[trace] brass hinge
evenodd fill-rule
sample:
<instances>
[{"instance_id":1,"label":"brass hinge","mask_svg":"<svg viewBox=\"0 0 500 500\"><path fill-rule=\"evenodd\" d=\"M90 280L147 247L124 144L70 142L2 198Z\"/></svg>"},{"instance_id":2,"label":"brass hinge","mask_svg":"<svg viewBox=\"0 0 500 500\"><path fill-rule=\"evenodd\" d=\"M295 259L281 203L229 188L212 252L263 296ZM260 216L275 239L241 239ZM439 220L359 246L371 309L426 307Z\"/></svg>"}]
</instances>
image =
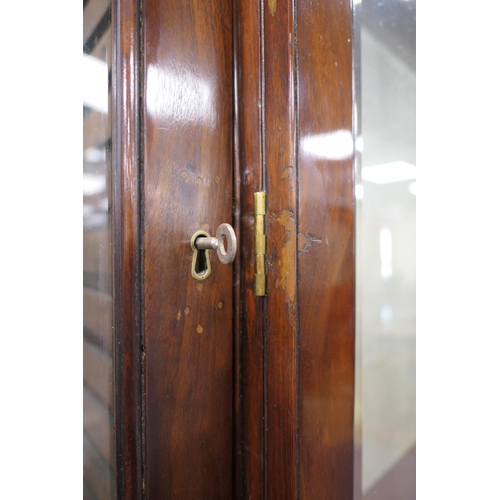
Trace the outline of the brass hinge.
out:
<instances>
[{"instance_id":1,"label":"brass hinge","mask_svg":"<svg viewBox=\"0 0 500 500\"><path fill-rule=\"evenodd\" d=\"M266 214L266 192L256 192L254 195L254 212L255 218L254 237L255 273L254 291L256 296L267 296L266 261L266 236L264 230L264 218Z\"/></svg>"}]
</instances>

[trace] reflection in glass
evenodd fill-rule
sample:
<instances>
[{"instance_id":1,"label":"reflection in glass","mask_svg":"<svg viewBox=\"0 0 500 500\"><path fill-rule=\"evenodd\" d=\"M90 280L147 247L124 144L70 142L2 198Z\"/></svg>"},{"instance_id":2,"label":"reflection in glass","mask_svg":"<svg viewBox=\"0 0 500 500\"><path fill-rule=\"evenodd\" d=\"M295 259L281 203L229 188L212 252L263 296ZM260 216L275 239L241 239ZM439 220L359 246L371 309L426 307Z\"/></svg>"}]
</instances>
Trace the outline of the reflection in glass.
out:
<instances>
[{"instance_id":1,"label":"reflection in glass","mask_svg":"<svg viewBox=\"0 0 500 500\"><path fill-rule=\"evenodd\" d=\"M355 494L356 500L381 499L415 499L415 464L416 448L415 415L415 266L416 153L415 148L415 0L363 0L355 3L356 56L356 102L357 106L356 171L357 234L356 337Z\"/></svg>"},{"instance_id":2,"label":"reflection in glass","mask_svg":"<svg viewBox=\"0 0 500 500\"><path fill-rule=\"evenodd\" d=\"M83 498L105 500L116 498L114 485L115 471L113 428L114 416L113 409L112 267L112 247L110 211L111 133L108 110L109 104L109 77L111 58L111 20L109 0L90 0L84 3L83 18L83 170L82 186L83 190Z\"/></svg>"}]
</instances>

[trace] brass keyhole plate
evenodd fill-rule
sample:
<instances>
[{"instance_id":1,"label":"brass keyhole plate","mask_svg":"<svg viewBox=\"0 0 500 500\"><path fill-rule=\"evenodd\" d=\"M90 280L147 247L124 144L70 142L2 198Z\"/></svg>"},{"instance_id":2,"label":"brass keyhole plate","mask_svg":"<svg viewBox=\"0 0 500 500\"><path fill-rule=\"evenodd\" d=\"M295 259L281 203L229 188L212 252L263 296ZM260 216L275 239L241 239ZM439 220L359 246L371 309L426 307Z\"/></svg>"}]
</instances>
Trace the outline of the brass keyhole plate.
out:
<instances>
[{"instance_id":1,"label":"brass keyhole plate","mask_svg":"<svg viewBox=\"0 0 500 500\"><path fill-rule=\"evenodd\" d=\"M195 243L198 238L202 237L206 238L210 238L210 234L205 231L200 230L194 233L191 239L191 247L193 251L192 263L191 268L191 274L194 279L199 280L204 280L208 278L211 274L211 270L210 255L209 250L201 250L196 247Z\"/></svg>"}]
</instances>

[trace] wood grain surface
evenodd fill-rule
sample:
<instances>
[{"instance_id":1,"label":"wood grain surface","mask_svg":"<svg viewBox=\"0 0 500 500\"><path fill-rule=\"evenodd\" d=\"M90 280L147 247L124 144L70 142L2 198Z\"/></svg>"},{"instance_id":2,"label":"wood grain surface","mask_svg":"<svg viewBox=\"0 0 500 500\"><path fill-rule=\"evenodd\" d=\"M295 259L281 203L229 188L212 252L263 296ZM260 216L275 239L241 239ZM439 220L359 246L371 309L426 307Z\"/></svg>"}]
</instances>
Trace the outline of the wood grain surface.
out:
<instances>
[{"instance_id":1,"label":"wood grain surface","mask_svg":"<svg viewBox=\"0 0 500 500\"><path fill-rule=\"evenodd\" d=\"M352 114L352 17L350 4L342 1L210 0L195 2L145 0L142 6L143 47L140 52L138 3L129 0L114 4L116 28L121 30L117 52L121 66L114 76L117 86L117 143L112 143L117 173L114 195L119 202L115 212L115 276L117 347L118 484L123 498L141 498L352 499L352 482L354 378L354 208ZM192 279L190 236L200 228L213 234L223 221L235 224L240 250L234 266L223 266L212 251L212 274L205 282ZM253 193L267 191L268 297L253 296Z\"/></svg>"},{"instance_id":2,"label":"wood grain surface","mask_svg":"<svg viewBox=\"0 0 500 500\"><path fill-rule=\"evenodd\" d=\"M251 0L243 0L236 3L235 23L237 83L238 87L237 100L238 150L240 186L240 230L241 280L240 327L240 351L237 355L240 362L240 374L238 392L240 424L237 447L236 464L239 471L236 494L238 498L263 498L265 465L264 446L264 344L263 331L265 298L254 296L254 193L263 189L263 159L262 112L263 100L261 24L261 3Z\"/></svg>"},{"instance_id":3,"label":"wood grain surface","mask_svg":"<svg viewBox=\"0 0 500 500\"><path fill-rule=\"evenodd\" d=\"M139 22L139 4L134 0L112 0L112 25L115 36L112 75L113 92L112 111L113 115L112 146L113 172L112 210L113 222L113 246L114 250L113 267L114 282L113 293L114 314L113 319L114 329L115 421L117 492L118 498L126 500L138 500L142 494L142 395L141 378L142 374L141 325L142 304L141 227L141 159L140 86L141 82L140 67L141 56Z\"/></svg>"},{"instance_id":4,"label":"wood grain surface","mask_svg":"<svg viewBox=\"0 0 500 500\"><path fill-rule=\"evenodd\" d=\"M353 479L354 338L354 307L355 303L354 270L355 216L352 105L352 14L349 2L324 0L314 0L297 3L299 172L298 259L298 301L300 316L300 499L351 499Z\"/></svg>"},{"instance_id":5,"label":"wood grain surface","mask_svg":"<svg viewBox=\"0 0 500 500\"><path fill-rule=\"evenodd\" d=\"M298 361L297 256L297 193L296 130L294 1L282 2L270 1L264 3L264 113L264 160L268 205L267 209L268 293L266 307L265 370L264 374L266 386L266 468L267 472L266 485L267 499L296 498L298 486L297 464L298 454Z\"/></svg>"},{"instance_id":6,"label":"wood grain surface","mask_svg":"<svg viewBox=\"0 0 500 500\"><path fill-rule=\"evenodd\" d=\"M350 4L342 2L268 1L238 3L238 93L239 151L241 179L242 287L241 340L242 498L288 499L293 498L352 498L352 456L354 348L354 224L352 106L352 20ZM253 297L249 288L252 277L249 231L253 231L250 194L261 189L267 190L268 296L263 299Z\"/></svg>"},{"instance_id":7,"label":"wood grain surface","mask_svg":"<svg viewBox=\"0 0 500 500\"><path fill-rule=\"evenodd\" d=\"M230 499L233 492L233 274L231 265L222 265L212 251L212 275L204 281L196 281L191 275L191 236L200 228L214 234L222 222L232 223L233 181L233 75L232 3L228 0L197 2L145 0L144 5L144 189L144 282L145 420L146 498L151 499L179 498Z\"/></svg>"}]
</instances>

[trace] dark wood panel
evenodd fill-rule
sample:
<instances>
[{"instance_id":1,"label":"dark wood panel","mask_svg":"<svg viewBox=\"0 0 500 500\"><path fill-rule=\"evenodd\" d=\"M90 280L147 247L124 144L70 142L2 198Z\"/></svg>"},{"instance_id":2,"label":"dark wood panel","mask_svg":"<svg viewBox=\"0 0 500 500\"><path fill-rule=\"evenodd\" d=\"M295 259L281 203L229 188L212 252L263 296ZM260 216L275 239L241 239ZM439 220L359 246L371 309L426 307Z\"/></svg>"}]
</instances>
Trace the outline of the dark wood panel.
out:
<instances>
[{"instance_id":1,"label":"dark wood panel","mask_svg":"<svg viewBox=\"0 0 500 500\"><path fill-rule=\"evenodd\" d=\"M100 349L84 340L83 343L83 379L84 383L103 404L110 408L112 399L113 391L112 363L110 357L102 353Z\"/></svg>"},{"instance_id":2,"label":"dark wood panel","mask_svg":"<svg viewBox=\"0 0 500 500\"><path fill-rule=\"evenodd\" d=\"M141 192L140 188L142 153L141 144L140 96L142 81L140 70L141 54L140 6L136 0L112 0L112 31L114 35L112 77L112 150L113 172L112 197L113 243L114 255L113 264L114 286L113 292L114 314L114 405L116 420L115 428L117 497L124 500L137 500L143 497L142 452L142 371L141 328L142 302L141 229Z\"/></svg>"},{"instance_id":3,"label":"dark wood panel","mask_svg":"<svg viewBox=\"0 0 500 500\"><path fill-rule=\"evenodd\" d=\"M299 213L298 252L300 331L300 491L301 499L352 499L353 468L354 342L354 214L352 94L352 16L350 3L327 0L312 0L297 4L299 155Z\"/></svg>"},{"instance_id":4,"label":"dark wood panel","mask_svg":"<svg viewBox=\"0 0 500 500\"><path fill-rule=\"evenodd\" d=\"M113 121L118 140L112 144L115 167L115 293L117 405L119 483L123 498L188 498L229 498L232 494L232 470L236 470L236 494L256 498L327 498L325 491L345 499L349 462L350 376L352 291L352 171L348 172L350 159L318 159L308 146L310 139L346 130L351 103L345 33L348 6L315 2L299 5L299 17L294 14L294 3L236 1L240 23L236 59L239 70L237 166L234 218L240 221L241 272L234 283L243 300L238 321L232 321L232 270L212 258L213 274L207 281L197 282L190 277L191 253L188 239L200 227L214 233L220 222L231 222L233 191L232 163L233 103L232 3L228 0L208 0L200 3L145 1L144 6L144 85L139 78L139 29L137 5L131 0L117 4L115 22L121 26L117 54L115 113ZM264 188L268 191L268 299L253 296L253 193ZM144 442L145 478L140 477L141 406L145 416ZM233 424L237 427L236 468L232 464ZM141 358L144 362L145 398L141 400ZM296 123L296 90L300 99L300 121ZM144 262L141 268L141 223L144 234ZM139 92L144 95L144 115L139 114ZM297 163L297 125L300 133L301 155ZM240 321L239 336L234 343L232 327ZM240 342L242 356L232 361L233 350L238 352ZM142 146L140 132L142 118L145 134ZM144 178L139 163L144 153ZM142 224L139 207L145 207ZM140 287L144 270L144 295Z\"/></svg>"},{"instance_id":5,"label":"dark wood panel","mask_svg":"<svg viewBox=\"0 0 500 500\"><path fill-rule=\"evenodd\" d=\"M235 32L237 36L236 59L238 92L238 148L240 188L240 204L241 222L239 243L241 251L241 308L240 312L241 326L241 340L239 358L241 360L239 394L237 401L240 405L241 423L237 463L241 469L238 478L238 497L249 498L262 498L264 493L264 387L263 370L264 362L263 315L265 298L254 296L254 276L255 272L254 259L254 193L263 189L262 110L261 4L252 0L243 0L237 3Z\"/></svg>"},{"instance_id":6,"label":"dark wood panel","mask_svg":"<svg viewBox=\"0 0 500 500\"><path fill-rule=\"evenodd\" d=\"M107 463L109 468L113 469L115 465L114 462L114 442L113 438L111 416L108 409L101 404L93 395L93 394L84 387L83 396L83 425L84 431L95 448Z\"/></svg>"},{"instance_id":7,"label":"dark wood panel","mask_svg":"<svg viewBox=\"0 0 500 500\"><path fill-rule=\"evenodd\" d=\"M297 399L298 384L297 357L298 342L296 277L297 255L296 237L297 233L297 183L295 135L296 122L295 83L294 2L264 2L265 122L265 170L268 198L267 224L268 256L268 294L266 315L267 321L265 378L267 386L266 424L267 428L267 494L269 499L285 498L290 499L297 497L298 485L297 467L298 453L297 428L298 424Z\"/></svg>"},{"instance_id":8,"label":"dark wood panel","mask_svg":"<svg viewBox=\"0 0 500 500\"><path fill-rule=\"evenodd\" d=\"M202 283L193 279L190 272L192 253L189 240L196 230L204 229L214 234L219 224L232 221L233 171L233 101L232 2L228 0L211 0L196 2L147 0L144 4L145 77L144 246L144 283L146 491L147 498L231 498L233 450L232 428L233 398L232 266L223 266L212 254L212 275Z\"/></svg>"}]
</instances>

